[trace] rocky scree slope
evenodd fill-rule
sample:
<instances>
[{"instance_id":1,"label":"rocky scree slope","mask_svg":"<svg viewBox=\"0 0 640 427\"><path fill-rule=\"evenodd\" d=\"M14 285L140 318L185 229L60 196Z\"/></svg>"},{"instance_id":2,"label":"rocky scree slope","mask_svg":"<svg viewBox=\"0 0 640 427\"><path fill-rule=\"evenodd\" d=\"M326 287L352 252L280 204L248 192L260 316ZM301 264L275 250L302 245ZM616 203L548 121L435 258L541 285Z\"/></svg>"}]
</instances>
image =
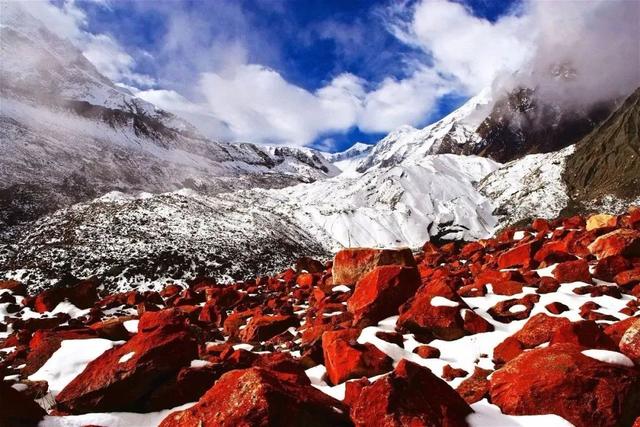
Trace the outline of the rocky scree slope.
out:
<instances>
[{"instance_id":1,"label":"rocky scree slope","mask_svg":"<svg viewBox=\"0 0 640 427\"><path fill-rule=\"evenodd\" d=\"M324 263L304 257L279 274L223 285L203 276L182 285L166 283L156 291L141 289L112 294L94 277L32 294L18 281L0 281L0 402L9 402L0 413L0 423L15 425L81 426L88 425L190 426L194 425L365 426L463 426L516 425L632 427L640 419L640 211L632 206L625 215L578 216L550 221L539 219L521 229L508 229L494 238L465 243L426 244L416 254L407 249L351 248L338 252L332 262Z\"/></svg>"}]
</instances>

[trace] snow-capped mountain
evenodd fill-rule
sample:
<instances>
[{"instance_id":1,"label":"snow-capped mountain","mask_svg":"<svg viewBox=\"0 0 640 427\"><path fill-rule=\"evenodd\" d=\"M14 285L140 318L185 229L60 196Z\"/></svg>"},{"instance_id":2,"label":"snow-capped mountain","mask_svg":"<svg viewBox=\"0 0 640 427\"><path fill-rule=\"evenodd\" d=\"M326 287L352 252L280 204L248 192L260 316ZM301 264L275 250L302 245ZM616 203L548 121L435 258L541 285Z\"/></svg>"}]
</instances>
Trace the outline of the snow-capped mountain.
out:
<instances>
[{"instance_id":1,"label":"snow-capped mountain","mask_svg":"<svg viewBox=\"0 0 640 427\"><path fill-rule=\"evenodd\" d=\"M471 239L490 236L496 224L489 201L474 189L474 183L497 168L498 164L488 159L472 156L437 155L426 157L421 163L399 165L391 168L376 168L364 174L328 179L281 189L257 189L210 195L188 190L158 195L143 194L135 197L112 193L88 203L81 203L42 218L34 223L13 243L0 250L0 265L4 265L4 273L35 286L43 286L66 271L78 276L98 275L108 283L125 287L164 278L185 279L196 275L231 276L238 278L252 276L281 268L303 254L324 257L342 247L407 245L417 248L432 237Z\"/></svg>"},{"instance_id":2,"label":"snow-capped mountain","mask_svg":"<svg viewBox=\"0 0 640 427\"><path fill-rule=\"evenodd\" d=\"M392 132L376 144L369 155L361 161L357 168L360 173L374 166L390 166L406 161L418 161L428 155L447 153L458 154L473 154L482 140L476 132L477 127L485 117L484 112L485 108L491 101L491 91L487 88L459 108L442 119L422 129L416 129L410 126L403 126Z\"/></svg>"},{"instance_id":3,"label":"snow-capped mountain","mask_svg":"<svg viewBox=\"0 0 640 427\"><path fill-rule=\"evenodd\" d=\"M322 153L326 158L344 174L351 174L355 172L358 165L361 161L369 155L373 149L375 145L364 144L366 143L357 142L345 151L334 153Z\"/></svg>"},{"instance_id":4,"label":"snow-capped mountain","mask_svg":"<svg viewBox=\"0 0 640 427\"><path fill-rule=\"evenodd\" d=\"M200 136L189 123L134 96L105 77L70 43L57 37L16 4L2 2L3 17L0 29L0 88L0 147L3 155L0 159L0 224L30 219L75 202L87 200L110 191L139 192L164 192L187 187L210 193L257 186L278 187L334 176L340 171L315 150L284 147L267 147L246 143L234 144L212 141Z\"/></svg>"}]
</instances>

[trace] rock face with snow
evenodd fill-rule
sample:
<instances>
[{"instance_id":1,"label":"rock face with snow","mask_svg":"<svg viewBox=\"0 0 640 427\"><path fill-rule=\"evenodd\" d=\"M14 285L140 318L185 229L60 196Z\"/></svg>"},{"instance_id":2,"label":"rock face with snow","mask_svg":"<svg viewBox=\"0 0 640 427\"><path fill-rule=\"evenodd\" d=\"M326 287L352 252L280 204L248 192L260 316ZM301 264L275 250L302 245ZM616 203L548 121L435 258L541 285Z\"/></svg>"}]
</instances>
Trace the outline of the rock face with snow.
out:
<instances>
[{"instance_id":1,"label":"rock face with snow","mask_svg":"<svg viewBox=\"0 0 640 427\"><path fill-rule=\"evenodd\" d=\"M70 43L55 36L40 22L21 9L19 4L3 2L2 7L0 62L1 83L0 134L0 213L0 227L23 222L72 203L88 200L113 190L129 192L163 192L187 187L210 193L250 187L280 187L300 182L309 182L337 174L338 170L316 150L281 147L263 147L252 144L231 144L208 140L200 135L190 124L134 96L105 77Z\"/></svg>"},{"instance_id":2,"label":"rock face with snow","mask_svg":"<svg viewBox=\"0 0 640 427\"><path fill-rule=\"evenodd\" d=\"M449 115L433 124L419 130L409 126L402 127L392 132L376 144L367 157L360 161L357 170L363 172L375 166L385 167L392 166L405 162L419 161L429 155L446 153L455 154L473 154L481 140L480 136L476 134L475 129L483 118L484 107L491 102L490 90L486 89Z\"/></svg>"}]
</instances>

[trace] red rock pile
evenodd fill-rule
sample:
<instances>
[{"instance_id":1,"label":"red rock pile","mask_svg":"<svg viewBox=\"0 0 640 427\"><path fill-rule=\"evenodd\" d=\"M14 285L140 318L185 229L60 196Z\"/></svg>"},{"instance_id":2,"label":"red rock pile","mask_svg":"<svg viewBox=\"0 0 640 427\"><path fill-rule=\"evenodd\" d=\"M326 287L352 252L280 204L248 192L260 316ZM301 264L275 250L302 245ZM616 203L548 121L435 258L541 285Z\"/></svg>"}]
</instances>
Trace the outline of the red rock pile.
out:
<instances>
[{"instance_id":1,"label":"red rock pile","mask_svg":"<svg viewBox=\"0 0 640 427\"><path fill-rule=\"evenodd\" d=\"M640 210L631 208L627 215L565 218L551 221L539 219L522 230L505 230L494 238L474 242L426 243L418 253L407 249L345 248L326 264L304 257L292 268L274 276L221 285L209 278L198 278L186 284L169 283L160 291L132 291L104 295L96 277L29 296L27 286L17 281L0 281L0 313L7 313L0 323L1 425L35 425L46 414L34 401L49 401L51 417L96 412L153 412L195 402L191 407L170 413L161 426L220 426L251 425L305 426L464 426L477 404L496 404L505 415L557 414L577 426L632 426L640 412ZM46 396L48 383L29 381L68 340L108 340L111 348L87 363L56 396ZM475 343L461 352L475 352L475 362L450 352L451 342ZM340 396L338 385L344 385L343 401L321 391Z\"/></svg>"}]
</instances>

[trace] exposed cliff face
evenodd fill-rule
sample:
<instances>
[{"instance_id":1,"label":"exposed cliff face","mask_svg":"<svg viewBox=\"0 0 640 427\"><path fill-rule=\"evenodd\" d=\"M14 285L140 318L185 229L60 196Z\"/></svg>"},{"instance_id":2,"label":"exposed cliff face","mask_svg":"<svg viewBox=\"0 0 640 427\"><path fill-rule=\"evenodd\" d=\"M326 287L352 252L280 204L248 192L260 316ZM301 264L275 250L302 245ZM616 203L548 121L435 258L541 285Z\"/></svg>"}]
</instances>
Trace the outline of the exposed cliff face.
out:
<instances>
[{"instance_id":1,"label":"exposed cliff face","mask_svg":"<svg viewBox=\"0 0 640 427\"><path fill-rule=\"evenodd\" d=\"M482 139L475 154L491 158L502 163L517 159L528 154L547 153L556 151L575 143L589 133L611 113L615 107L614 102L595 105L585 109L571 109L547 103L537 98L535 90L522 88L509 93L496 101L491 112L477 128L477 132Z\"/></svg>"},{"instance_id":2,"label":"exposed cliff face","mask_svg":"<svg viewBox=\"0 0 640 427\"><path fill-rule=\"evenodd\" d=\"M640 87L624 102L621 108L616 111L597 128L577 144L574 153L568 157L563 177L568 187L569 194L575 203L589 203L604 198L613 196L622 199L631 200L640 198Z\"/></svg>"}]
</instances>

